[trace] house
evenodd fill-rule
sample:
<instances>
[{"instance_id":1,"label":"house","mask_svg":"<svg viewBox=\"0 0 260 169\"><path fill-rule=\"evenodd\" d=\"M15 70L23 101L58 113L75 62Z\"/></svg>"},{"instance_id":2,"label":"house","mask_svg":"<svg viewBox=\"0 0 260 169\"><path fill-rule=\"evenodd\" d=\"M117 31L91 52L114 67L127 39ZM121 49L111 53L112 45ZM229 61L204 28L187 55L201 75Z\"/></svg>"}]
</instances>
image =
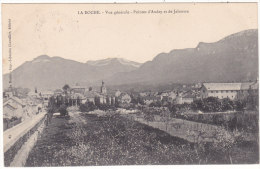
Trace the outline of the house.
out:
<instances>
[{"instance_id":1,"label":"house","mask_svg":"<svg viewBox=\"0 0 260 169\"><path fill-rule=\"evenodd\" d=\"M3 107L3 118L20 117L24 116L23 115L24 110L23 112L23 110L26 105L18 98L14 96L10 98L4 102Z\"/></svg>"},{"instance_id":2,"label":"house","mask_svg":"<svg viewBox=\"0 0 260 169\"><path fill-rule=\"evenodd\" d=\"M54 92L50 91L42 91L40 92L41 98L42 98L44 102L44 106L48 106L49 98L53 96L54 94Z\"/></svg>"},{"instance_id":3,"label":"house","mask_svg":"<svg viewBox=\"0 0 260 169\"><path fill-rule=\"evenodd\" d=\"M12 87L9 87L9 88L5 90L3 94L4 94L3 98L8 98L13 97L14 93Z\"/></svg>"},{"instance_id":4,"label":"house","mask_svg":"<svg viewBox=\"0 0 260 169\"><path fill-rule=\"evenodd\" d=\"M36 114L40 112L44 107L44 100L40 99L41 98L36 99L34 98L28 97L24 99L23 100L23 101L26 105L25 109L30 116L33 114Z\"/></svg>"},{"instance_id":5,"label":"house","mask_svg":"<svg viewBox=\"0 0 260 169\"><path fill-rule=\"evenodd\" d=\"M174 100L177 96L177 94L173 91L172 91L168 93L168 96L169 100Z\"/></svg>"},{"instance_id":6,"label":"house","mask_svg":"<svg viewBox=\"0 0 260 169\"><path fill-rule=\"evenodd\" d=\"M138 94L142 97L143 97L147 96L151 93L149 92L142 92Z\"/></svg>"},{"instance_id":7,"label":"house","mask_svg":"<svg viewBox=\"0 0 260 169\"><path fill-rule=\"evenodd\" d=\"M186 92L182 94L177 95L176 98L176 103L178 104L182 104L186 103L191 104L194 100L196 97L192 91L187 91L189 92Z\"/></svg>"},{"instance_id":8,"label":"house","mask_svg":"<svg viewBox=\"0 0 260 169\"><path fill-rule=\"evenodd\" d=\"M39 94L34 92L35 91L32 91L28 93L28 96L34 98L38 98L39 96Z\"/></svg>"},{"instance_id":9,"label":"house","mask_svg":"<svg viewBox=\"0 0 260 169\"><path fill-rule=\"evenodd\" d=\"M16 104L16 105L20 105L22 108L26 106L23 102L22 100L17 97L14 96L10 98L5 102L10 102Z\"/></svg>"},{"instance_id":10,"label":"house","mask_svg":"<svg viewBox=\"0 0 260 169\"><path fill-rule=\"evenodd\" d=\"M95 101L96 93L93 91L87 91L87 93L86 91L84 95L86 99L86 102L90 102L95 103Z\"/></svg>"},{"instance_id":11,"label":"house","mask_svg":"<svg viewBox=\"0 0 260 169\"><path fill-rule=\"evenodd\" d=\"M83 99L84 103L86 99L84 95L85 94L77 93L72 93L70 97L71 100L73 105L77 106L81 104Z\"/></svg>"},{"instance_id":12,"label":"house","mask_svg":"<svg viewBox=\"0 0 260 169\"><path fill-rule=\"evenodd\" d=\"M5 104L4 102L3 109L3 118L11 119L13 117L20 117L22 113L22 111L20 112L18 112L18 108L15 104L7 102Z\"/></svg>"},{"instance_id":13,"label":"house","mask_svg":"<svg viewBox=\"0 0 260 169\"><path fill-rule=\"evenodd\" d=\"M107 92L104 81L102 81L102 84L100 88L100 92L99 92L92 90L92 87L88 88L90 89L84 93L85 99L86 101L84 102L91 102L95 104L97 104L96 102L98 98L98 102L102 104L114 104L115 102L115 96L117 92L122 93L119 91L113 92L109 94Z\"/></svg>"},{"instance_id":14,"label":"house","mask_svg":"<svg viewBox=\"0 0 260 169\"><path fill-rule=\"evenodd\" d=\"M256 82L248 82L246 83L203 83L201 89L201 98L214 97L216 97L220 99L228 98L232 100L241 100L246 99L249 95L250 91L254 90L252 88ZM258 81L257 84L255 87L258 91Z\"/></svg>"},{"instance_id":15,"label":"house","mask_svg":"<svg viewBox=\"0 0 260 169\"><path fill-rule=\"evenodd\" d=\"M41 91L40 93L41 97L45 100L47 100L54 95L54 92L50 91Z\"/></svg>"},{"instance_id":16,"label":"house","mask_svg":"<svg viewBox=\"0 0 260 169\"><path fill-rule=\"evenodd\" d=\"M84 86L79 86L81 85L77 84L74 86L70 87L70 92L71 94L76 93L84 94L86 89Z\"/></svg>"},{"instance_id":17,"label":"house","mask_svg":"<svg viewBox=\"0 0 260 169\"><path fill-rule=\"evenodd\" d=\"M56 89L54 92L54 94L55 96L60 95L64 94L62 93L64 92L60 89Z\"/></svg>"},{"instance_id":18,"label":"house","mask_svg":"<svg viewBox=\"0 0 260 169\"><path fill-rule=\"evenodd\" d=\"M158 97L152 96L146 96L142 98L144 99L143 100L146 105L149 105L154 102L161 99L158 99Z\"/></svg>"}]
</instances>

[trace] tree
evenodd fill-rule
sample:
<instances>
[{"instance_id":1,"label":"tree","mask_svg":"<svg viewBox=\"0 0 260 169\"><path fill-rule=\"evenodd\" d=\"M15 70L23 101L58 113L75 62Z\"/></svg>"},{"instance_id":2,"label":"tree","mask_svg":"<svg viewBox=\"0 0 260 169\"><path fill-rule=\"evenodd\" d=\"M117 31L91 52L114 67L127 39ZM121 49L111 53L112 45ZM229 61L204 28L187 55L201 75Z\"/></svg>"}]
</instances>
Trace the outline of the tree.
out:
<instances>
[{"instance_id":1,"label":"tree","mask_svg":"<svg viewBox=\"0 0 260 169\"><path fill-rule=\"evenodd\" d=\"M117 96L115 99L115 107L119 107L119 101Z\"/></svg>"},{"instance_id":2,"label":"tree","mask_svg":"<svg viewBox=\"0 0 260 169\"><path fill-rule=\"evenodd\" d=\"M235 109L238 111L243 111L246 106L246 102L245 101L237 100L239 101L235 101L234 105L235 103Z\"/></svg>"},{"instance_id":3,"label":"tree","mask_svg":"<svg viewBox=\"0 0 260 169\"><path fill-rule=\"evenodd\" d=\"M177 111L178 111L177 105L171 104L167 106L169 107L168 108L171 112L171 117L175 117L177 115Z\"/></svg>"},{"instance_id":4,"label":"tree","mask_svg":"<svg viewBox=\"0 0 260 169\"><path fill-rule=\"evenodd\" d=\"M77 98L77 106L80 105L81 105L81 100L79 96Z\"/></svg>"},{"instance_id":5,"label":"tree","mask_svg":"<svg viewBox=\"0 0 260 169\"><path fill-rule=\"evenodd\" d=\"M114 106L115 106L115 99L114 101L113 97L111 97L111 105Z\"/></svg>"},{"instance_id":6,"label":"tree","mask_svg":"<svg viewBox=\"0 0 260 169\"><path fill-rule=\"evenodd\" d=\"M93 102L86 102L85 104L81 104L79 108L81 112L87 112L92 111L96 109L96 107Z\"/></svg>"},{"instance_id":7,"label":"tree","mask_svg":"<svg viewBox=\"0 0 260 169\"><path fill-rule=\"evenodd\" d=\"M67 95L70 89L70 86L67 84L65 84L62 89L63 89L64 93Z\"/></svg>"},{"instance_id":8,"label":"tree","mask_svg":"<svg viewBox=\"0 0 260 169\"><path fill-rule=\"evenodd\" d=\"M145 104L143 98L139 95L137 98L137 102L142 105L144 105Z\"/></svg>"},{"instance_id":9,"label":"tree","mask_svg":"<svg viewBox=\"0 0 260 169\"><path fill-rule=\"evenodd\" d=\"M203 110L204 105L203 107L203 101L201 100L194 100L191 104L191 109L196 111L197 110Z\"/></svg>"},{"instance_id":10,"label":"tree","mask_svg":"<svg viewBox=\"0 0 260 169\"><path fill-rule=\"evenodd\" d=\"M106 97L106 104L109 105L111 104L109 97Z\"/></svg>"},{"instance_id":11,"label":"tree","mask_svg":"<svg viewBox=\"0 0 260 169\"><path fill-rule=\"evenodd\" d=\"M65 116L68 115L67 106L64 104L62 104L59 109L59 111L61 116Z\"/></svg>"},{"instance_id":12,"label":"tree","mask_svg":"<svg viewBox=\"0 0 260 169\"><path fill-rule=\"evenodd\" d=\"M170 115L171 117L170 110L169 112L168 108L166 108L162 111L161 116L161 120L165 123L166 127L166 131L167 131L169 122L171 118Z\"/></svg>"},{"instance_id":13,"label":"tree","mask_svg":"<svg viewBox=\"0 0 260 169\"><path fill-rule=\"evenodd\" d=\"M233 101L232 102L229 98L225 98L222 100L222 104L221 111L233 110L235 107Z\"/></svg>"},{"instance_id":14,"label":"tree","mask_svg":"<svg viewBox=\"0 0 260 169\"><path fill-rule=\"evenodd\" d=\"M222 154L223 157L231 164L233 163L232 154L233 153L231 153L234 148L235 147L242 142L244 142L245 138L244 139L244 134L243 132L239 132L236 130L231 132L226 130L223 128L218 130L217 130L215 134L214 133L215 138L214 138L215 140L212 145L212 150Z\"/></svg>"},{"instance_id":15,"label":"tree","mask_svg":"<svg viewBox=\"0 0 260 169\"><path fill-rule=\"evenodd\" d=\"M100 102L100 98L96 96L94 99L95 105L99 108L101 104Z\"/></svg>"},{"instance_id":16,"label":"tree","mask_svg":"<svg viewBox=\"0 0 260 169\"><path fill-rule=\"evenodd\" d=\"M149 124L150 120L151 122L155 120L154 115L150 113L146 113L144 114L144 118L148 123Z\"/></svg>"},{"instance_id":17,"label":"tree","mask_svg":"<svg viewBox=\"0 0 260 169\"><path fill-rule=\"evenodd\" d=\"M88 108L89 110L88 106L87 101L85 104L81 104L79 108L80 111L83 112L88 112Z\"/></svg>"}]
</instances>

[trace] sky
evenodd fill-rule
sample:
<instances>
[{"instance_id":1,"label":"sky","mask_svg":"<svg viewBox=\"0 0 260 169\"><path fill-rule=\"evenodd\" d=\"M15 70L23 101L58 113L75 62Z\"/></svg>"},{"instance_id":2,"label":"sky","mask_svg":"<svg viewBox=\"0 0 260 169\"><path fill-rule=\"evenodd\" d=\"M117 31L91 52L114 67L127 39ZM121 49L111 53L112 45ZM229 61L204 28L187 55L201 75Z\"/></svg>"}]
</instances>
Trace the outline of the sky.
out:
<instances>
[{"instance_id":1,"label":"sky","mask_svg":"<svg viewBox=\"0 0 260 169\"><path fill-rule=\"evenodd\" d=\"M154 58L158 54L164 52L169 52L174 49L193 48L197 46L199 42L215 42L228 35L248 29L257 29L257 3L171 3L169 4L3 4L2 9L3 35L3 74L8 72L9 64L8 59L9 53L8 40L8 20L11 19L11 43L12 69L15 69L26 61L30 61L40 55L46 54L52 57L57 56L81 62L117 57L139 62L143 63ZM121 11L146 11L151 10L168 11L173 9L181 11L188 11L188 13L164 13L160 14L156 13L139 14L135 13L116 15L112 12ZM78 11L99 11L101 14L78 14ZM111 11L113 14L106 14L106 11Z\"/></svg>"}]
</instances>

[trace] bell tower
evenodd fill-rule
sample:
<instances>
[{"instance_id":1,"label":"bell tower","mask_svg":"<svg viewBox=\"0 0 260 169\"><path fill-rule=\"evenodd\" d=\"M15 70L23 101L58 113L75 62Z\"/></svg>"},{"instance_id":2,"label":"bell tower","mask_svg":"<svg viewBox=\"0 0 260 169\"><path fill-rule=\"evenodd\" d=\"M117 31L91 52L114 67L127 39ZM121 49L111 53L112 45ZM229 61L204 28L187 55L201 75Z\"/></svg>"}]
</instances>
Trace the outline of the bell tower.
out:
<instances>
[{"instance_id":1,"label":"bell tower","mask_svg":"<svg viewBox=\"0 0 260 169\"><path fill-rule=\"evenodd\" d=\"M101 94L107 94L107 92L104 81L102 80L101 90Z\"/></svg>"}]
</instances>

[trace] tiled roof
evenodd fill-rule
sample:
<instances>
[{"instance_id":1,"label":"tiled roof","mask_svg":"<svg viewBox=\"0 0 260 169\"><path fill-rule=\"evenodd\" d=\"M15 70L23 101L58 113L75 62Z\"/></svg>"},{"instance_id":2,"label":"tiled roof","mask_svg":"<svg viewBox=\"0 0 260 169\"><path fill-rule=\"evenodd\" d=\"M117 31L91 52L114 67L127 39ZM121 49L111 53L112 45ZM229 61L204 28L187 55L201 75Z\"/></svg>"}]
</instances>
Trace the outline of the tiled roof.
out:
<instances>
[{"instance_id":1,"label":"tiled roof","mask_svg":"<svg viewBox=\"0 0 260 169\"><path fill-rule=\"evenodd\" d=\"M23 101L18 98L14 96L9 99L11 99L15 101L17 103L23 106L26 105L22 102Z\"/></svg>"},{"instance_id":2,"label":"tiled roof","mask_svg":"<svg viewBox=\"0 0 260 169\"><path fill-rule=\"evenodd\" d=\"M72 86L71 89L86 89L86 87L82 86Z\"/></svg>"},{"instance_id":3,"label":"tiled roof","mask_svg":"<svg viewBox=\"0 0 260 169\"><path fill-rule=\"evenodd\" d=\"M256 82L248 82L246 83L203 83L203 84L207 90L221 90L219 91L224 90L247 90L251 88L251 89L256 88L254 89L258 89L258 83Z\"/></svg>"},{"instance_id":4,"label":"tiled roof","mask_svg":"<svg viewBox=\"0 0 260 169\"><path fill-rule=\"evenodd\" d=\"M51 91L41 91L40 93L43 95L53 95L55 93Z\"/></svg>"},{"instance_id":5,"label":"tiled roof","mask_svg":"<svg viewBox=\"0 0 260 169\"><path fill-rule=\"evenodd\" d=\"M14 109L17 109L17 106L15 104L8 102L6 102L6 104L5 102L3 106L5 107L6 106L10 106Z\"/></svg>"},{"instance_id":6,"label":"tiled roof","mask_svg":"<svg viewBox=\"0 0 260 169\"><path fill-rule=\"evenodd\" d=\"M207 90L240 90L241 88L241 83L203 83L203 84Z\"/></svg>"},{"instance_id":7,"label":"tiled roof","mask_svg":"<svg viewBox=\"0 0 260 169\"><path fill-rule=\"evenodd\" d=\"M241 83L241 90L247 90L251 88L249 87L253 84L255 83L253 82L249 82L251 83Z\"/></svg>"},{"instance_id":8,"label":"tiled roof","mask_svg":"<svg viewBox=\"0 0 260 169\"><path fill-rule=\"evenodd\" d=\"M182 95L182 98L195 98L194 94L190 91L187 92Z\"/></svg>"}]
</instances>

